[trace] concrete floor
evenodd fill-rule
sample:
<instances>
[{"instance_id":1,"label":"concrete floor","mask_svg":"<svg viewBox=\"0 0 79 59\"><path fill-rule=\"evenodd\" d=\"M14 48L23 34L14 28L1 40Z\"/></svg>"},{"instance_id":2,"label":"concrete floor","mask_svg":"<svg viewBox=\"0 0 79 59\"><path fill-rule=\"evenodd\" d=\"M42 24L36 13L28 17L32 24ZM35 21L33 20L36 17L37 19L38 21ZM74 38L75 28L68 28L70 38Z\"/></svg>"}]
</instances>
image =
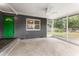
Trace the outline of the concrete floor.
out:
<instances>
[{"instance_id":1,"label":"concrete floor","mask_svg":"<svg viewBox=\"0 0 79 59\"><path fill-rule=\"evenodd\" d=\"M79 56L79 46L76 46L66 42L59 40L55 38L40 38L36 39L32 39L26 40L28 39L21 40L19 44L10 52L9 56Z\"/></svg>"}]
</instances>

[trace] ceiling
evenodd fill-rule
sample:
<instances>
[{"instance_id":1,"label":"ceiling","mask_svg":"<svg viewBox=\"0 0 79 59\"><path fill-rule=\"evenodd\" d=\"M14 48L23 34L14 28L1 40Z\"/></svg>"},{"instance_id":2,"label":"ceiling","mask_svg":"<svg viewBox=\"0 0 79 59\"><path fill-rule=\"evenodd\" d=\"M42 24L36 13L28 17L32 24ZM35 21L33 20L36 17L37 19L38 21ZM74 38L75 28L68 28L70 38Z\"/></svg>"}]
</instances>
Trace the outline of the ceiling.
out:
<instances>
[{"instance_id":1,"label":"ceiling","mask_svg":"<svg viewBox=\"0 0 79 59\"><path fill-rule=\"evenodd\" d=\"M19 14L32 16L41 17L51 19L53 19L65 16L73 14L79 13L79 4L77 3L3 3L5 4L0 4L0 10L5 12L9 12Z\"/></svg>"}]
</instances>

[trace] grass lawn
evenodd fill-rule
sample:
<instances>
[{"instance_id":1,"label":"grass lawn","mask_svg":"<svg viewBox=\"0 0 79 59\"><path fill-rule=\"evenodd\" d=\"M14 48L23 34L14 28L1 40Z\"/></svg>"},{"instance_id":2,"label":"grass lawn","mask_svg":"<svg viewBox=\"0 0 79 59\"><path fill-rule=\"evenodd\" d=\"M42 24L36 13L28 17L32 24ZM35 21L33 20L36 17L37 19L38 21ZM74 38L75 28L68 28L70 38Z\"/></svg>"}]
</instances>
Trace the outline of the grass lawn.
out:
<instances>
[{"instance_id":1,"label":"grass lawn","mask_svg":"<svg viewBox=\"0 0 79 59\"><path fill-rule=\"evenodd\" d=\"M48 32L48 35L56 35L60 36L67 37L67 33L65 32ZM68 35L70 37L74 37L75 39L75 37L79 38L79 32L69 32Z\"/></svg>"}]
</instances>

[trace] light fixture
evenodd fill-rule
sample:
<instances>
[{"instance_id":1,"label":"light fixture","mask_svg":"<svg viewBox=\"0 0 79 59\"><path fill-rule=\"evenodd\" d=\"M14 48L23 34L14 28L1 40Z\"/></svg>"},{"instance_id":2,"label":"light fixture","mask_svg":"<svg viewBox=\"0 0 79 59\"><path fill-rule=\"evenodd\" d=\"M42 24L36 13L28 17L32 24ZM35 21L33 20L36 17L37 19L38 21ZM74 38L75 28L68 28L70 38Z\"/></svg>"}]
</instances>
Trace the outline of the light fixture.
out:
<instances>
[{"instance_id":1,"label":"light fixture","mask_svg":"<svg viewBox=\"0 0 79 59\"><path fill-rule=\"evenodd\" d=\"M30 20L28 21L32 23L34 21Z\"/></svg>"}]
</instances>

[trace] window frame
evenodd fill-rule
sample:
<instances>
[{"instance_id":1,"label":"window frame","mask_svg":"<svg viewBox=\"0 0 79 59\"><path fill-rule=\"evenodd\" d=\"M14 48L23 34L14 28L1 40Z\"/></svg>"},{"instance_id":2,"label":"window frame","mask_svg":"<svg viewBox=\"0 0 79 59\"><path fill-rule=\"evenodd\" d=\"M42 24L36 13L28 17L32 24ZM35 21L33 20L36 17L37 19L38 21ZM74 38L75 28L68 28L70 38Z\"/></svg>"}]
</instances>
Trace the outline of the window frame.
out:
<instances>
[{"instance_id":1,"label":"window frame","mask_svg":"<svg viewBox=\"0 0 79 59\"><path fill-rule=\"evenodd\" d=\"M39 19L27 18L26 17L26 31L40 31L41 29L41 20ZM27 25L29 25L27 22L28 21L31 20L33 21L33 25L34 25L33 29L29 29L28 30ZM35 25L38 25L34 23L36 22L34 21L39 21L39 25L38 23L39 27L39 29L35 29Z\"/></svg>"}]
</instances>

